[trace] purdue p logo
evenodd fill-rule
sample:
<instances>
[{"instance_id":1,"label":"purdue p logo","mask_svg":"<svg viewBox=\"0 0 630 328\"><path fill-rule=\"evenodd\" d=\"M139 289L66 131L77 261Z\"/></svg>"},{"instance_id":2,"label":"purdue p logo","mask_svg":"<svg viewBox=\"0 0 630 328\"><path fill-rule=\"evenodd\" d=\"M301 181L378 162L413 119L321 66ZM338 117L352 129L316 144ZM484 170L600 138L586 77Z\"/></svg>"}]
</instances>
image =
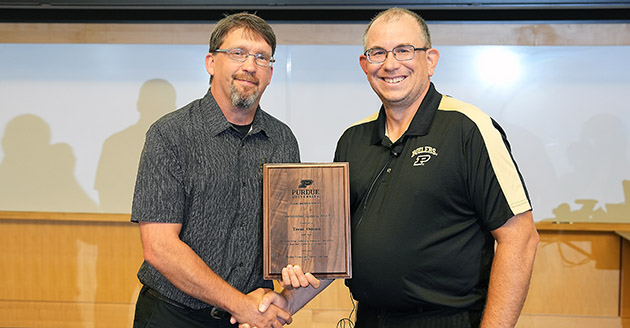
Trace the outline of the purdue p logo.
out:
<instances>
[{"instance_id":1,"label":"purdue p logo","mask_svg":"<svg viewBox=\"0 0 630 328\"><path fill-rule=\"evenodd\" d=\"M300 185L299 184L298 188L305 188L310 185L313 184L313 180L312 180L304 179L306 180L301 180Z\"/></svg>"},{"instance_id":2,"label":"purdue p logo","mask_svg":"<svg viewBox=\"0 0 630 328\"><path fill-rule=\"evenodd\" d=\"M433 156L438 156L437 149L433 147L429 146L422 146L424 147L419 147L412 151L411 158L416 157L416 159L414 163L413 162L413 166L424 166L424 164L428 162L432 157Z\"/></svg>"}]
</instances>

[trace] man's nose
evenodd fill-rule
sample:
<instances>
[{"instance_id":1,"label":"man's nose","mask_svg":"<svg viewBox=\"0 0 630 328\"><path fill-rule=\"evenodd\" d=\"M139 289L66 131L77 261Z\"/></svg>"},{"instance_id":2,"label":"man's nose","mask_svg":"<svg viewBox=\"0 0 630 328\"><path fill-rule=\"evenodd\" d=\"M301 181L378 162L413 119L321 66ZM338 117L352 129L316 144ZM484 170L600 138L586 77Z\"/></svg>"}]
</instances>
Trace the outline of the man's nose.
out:
<instances>
[{"instance_id":1,"label":"man's nose","mask_svg":"<svg viewBox=\"0 0 630 328\"><path fill-rule=\"evenodd\" d=\"M388 51L390 52L387 52L385 60L382 64L386 69L390 67L395 67L399 65L399 61L396 59L393 51Z\"/></svg>"},{"instance_id":2,"label":"man's nose","mask_svg":"<svg viewBox=\"0 0 630 328\"><path fill-rule=\"evenodd\" d=\"M255 61L255 54L248 54L246 57L244 62L243 63L244 66L249 68L250 67L254 68L255 69L257 65Z\"/></svg>"}]
</instances>

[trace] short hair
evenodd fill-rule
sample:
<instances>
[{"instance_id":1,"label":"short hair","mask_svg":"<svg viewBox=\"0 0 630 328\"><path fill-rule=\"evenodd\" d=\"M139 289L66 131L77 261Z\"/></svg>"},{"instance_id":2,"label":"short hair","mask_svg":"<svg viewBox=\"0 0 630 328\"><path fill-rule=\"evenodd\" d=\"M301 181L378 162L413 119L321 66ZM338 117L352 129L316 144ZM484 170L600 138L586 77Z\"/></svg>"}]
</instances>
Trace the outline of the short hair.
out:
<instances>
[{"instance_id":1,"label":"short hair","mask_svg":"<svg viewBox=\"0 0 630 328\"><path fill-rule=\"evenodd\" d=\"M270 45L272 50L271 55L272 57L275 53L276 45L276 37L274 32L270 25L263 19L253 14L245 13L236 13L238 14L227 15L217 23L211 35L209 42L209 53L212 53L220 47L228 33L234 29L243 28L249 37L260 37ZM214 76L210 76L210 85Z\"/></svg>"},{"instance_id":2,"label":"short hair","mask_svg":"<svg viewBox=\"0 0 630 328\"><path fill-rule=\"evenodd\" d=\"M211 53L218 49L224 41L227 34L234 29L240 28L244 28L246 33L250 36L255 37L260 37L270 45L272 49L271 55L274 56L276 45L276 37L274 32L270 25L261 18L253 14L245 13L239 13L235 14L229 15L219 21L212 32L209 42L209 52Z\"/></svg>"},{"instance_id":3,"label":"short hair","mask_svg":"<svg viewBox=\"0 0 630 328\"><path fill-rule=\"evenodd\" d=\"M382 18L387 21L391 21L397 19L406 14L410 16L415 19L420 27L420 37L426 44L422 46L432 47L430 33L429 29L425 21L421 16L414 12L410 10L403 8L394 7L381 12L376 15L370 22L365 31L363 36L363 40L364 50L367 50L367 34L369 30L377 19Z\"/></svg>"}]
</instances>

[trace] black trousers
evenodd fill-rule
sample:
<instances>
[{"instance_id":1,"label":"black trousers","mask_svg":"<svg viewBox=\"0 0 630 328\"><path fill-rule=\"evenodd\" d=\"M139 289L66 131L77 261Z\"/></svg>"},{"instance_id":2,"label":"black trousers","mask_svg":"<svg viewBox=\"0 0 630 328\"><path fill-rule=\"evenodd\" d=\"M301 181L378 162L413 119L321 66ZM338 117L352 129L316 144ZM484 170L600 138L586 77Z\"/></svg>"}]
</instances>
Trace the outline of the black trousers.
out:
<instances>
[{"instance_id":1,"label":"black trousers","mask_svg":"<svg viewBox=\"0 0 630 328\"><path fill-rule=\"evenodd\" d=\"M133 328L181 328L232 328L238 326L230 324L228 315L218 319L211 316L209 310L196 310L176 305L166 300L154 291L145 286L141 290L136 305Z\"/></svg>"},{"instance_id":2,"label":"black trousers","mask_svg":"<svg viewBox=\"0 0 630 328\"><path fill-rule=\"evenodd\" d=\"M357 317L355 328L478 328L481 320L481 312L449 308L436 308L424 310L399 312L385 311L358 304Z\"/></svg>"}]
</instances>

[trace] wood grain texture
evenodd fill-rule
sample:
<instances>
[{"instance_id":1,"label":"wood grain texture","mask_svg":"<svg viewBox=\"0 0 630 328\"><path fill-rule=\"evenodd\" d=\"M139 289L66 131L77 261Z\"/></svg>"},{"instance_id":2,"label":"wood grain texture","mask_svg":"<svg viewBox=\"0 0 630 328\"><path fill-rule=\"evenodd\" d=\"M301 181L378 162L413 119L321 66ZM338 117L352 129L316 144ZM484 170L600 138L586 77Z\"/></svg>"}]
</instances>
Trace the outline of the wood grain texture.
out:
<instances>
[{"instance_id":1,"label":"wood grain texture","mask_svg":"<svg viewBox=\"0 0 630 328\"><path fill-rule=\"evenodd\" d=\"M348 163L330 163L314 164L265 164L263 168L263 255L264 275L267 280L280 278L282 268L289 264L301 266L305 272L310 272L320 278L346 278L351 276L350 253L350 235Z\"/></svg>"},{"instance_id":2,"label":"wood grain texture","mask_svg":"<svg viewBox=\"0 0 630 328\"><path fill-rule=\"evenodd\" d=\"M524 314L551 315L572 315L617 317L619 313L620 280L620 246L621 238L613 232L567 231L539 231L540 239L528 296L523 310Z\"/></svg>"},{"instance_id":3,"label":"wood grain texture","mask_svg":"<svg viewBox=\"0 0 630 328\"><path fill-rule=\"evenodd\" d=\"M86 214L86 219L81 219L81 213L0 212L0 282L0 327L131 327L136 297L140 287L135 275L143 258L137 225L126 222L111 222L110 215ZM559 229L546 223L537 223L541 237L530 289L523 313L517 325L518 328L575 327L628 327L630 321L627 317L628 310L628 242L613 231L626 231L626 225L582 227L586 231ZM353 317L351 296L342 279L338 279L296 315L292 327L334 327L341 318ZM580 227L572 224L571 229ZM97 222L100 216L104 222Z\"/></svg>"}]
</instances>

